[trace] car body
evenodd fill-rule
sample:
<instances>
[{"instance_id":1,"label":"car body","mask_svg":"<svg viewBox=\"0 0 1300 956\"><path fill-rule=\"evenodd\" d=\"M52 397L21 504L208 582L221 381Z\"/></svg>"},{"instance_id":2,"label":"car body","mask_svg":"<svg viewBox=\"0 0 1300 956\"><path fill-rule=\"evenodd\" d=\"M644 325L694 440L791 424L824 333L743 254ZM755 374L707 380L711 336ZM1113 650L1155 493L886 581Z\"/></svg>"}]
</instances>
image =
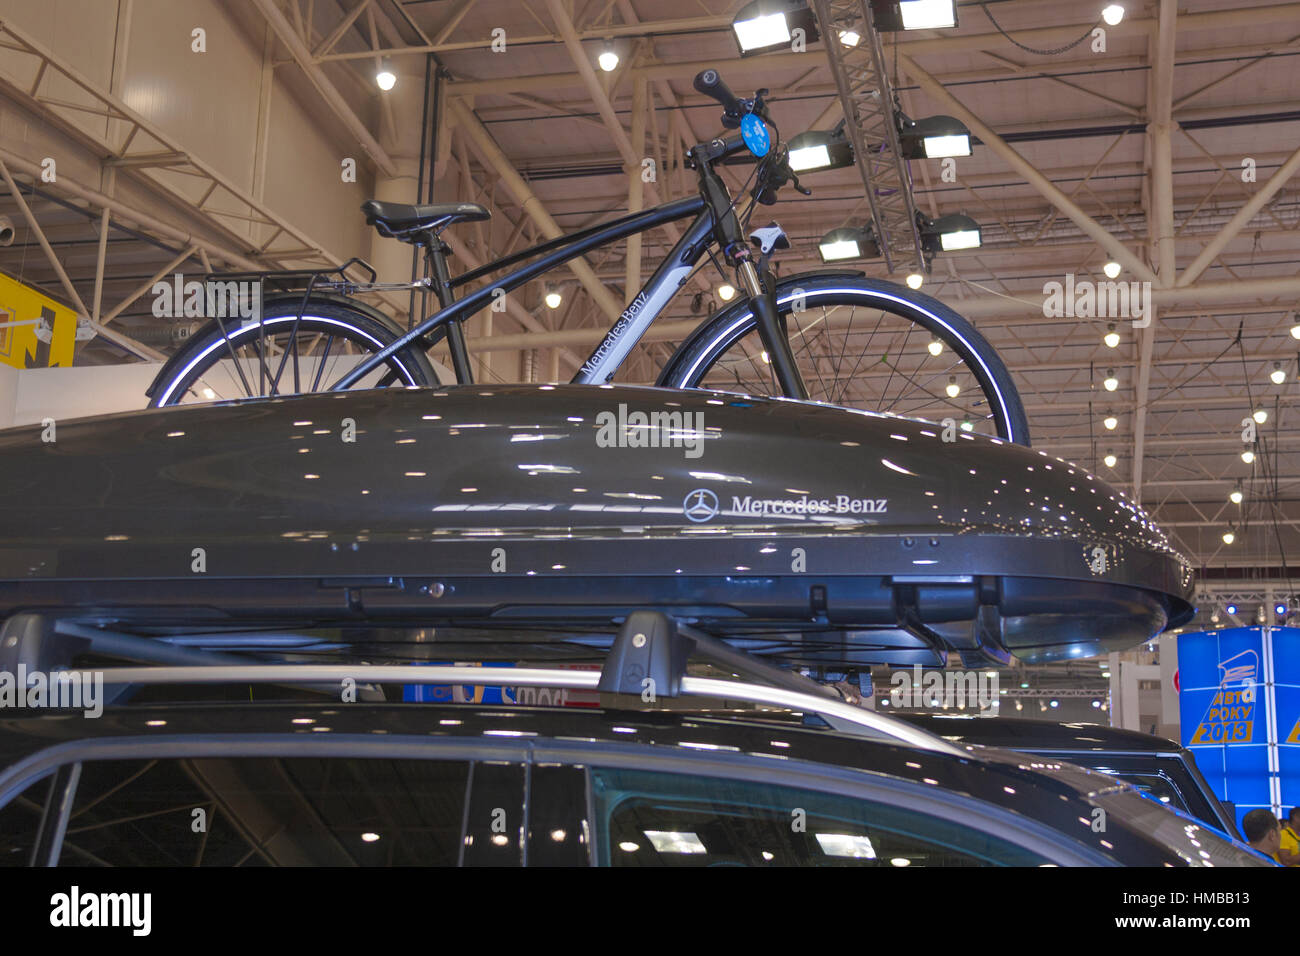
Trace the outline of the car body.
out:
<instances>
[{"instance_id":1,"label":"car body","mask_svg":"<svg viewBox=\"0 0 1300 956\"><path fill-rule=\"evenodd\" d=\"M1064 760L1079 766L1118 777L1166 804L1240 839L1231 811L1221 803L1197 766L1191 752L1172 740L1131 730L1081 722L1061 722L1009 717L986 717L934 714L898 713L899 718L955 742L1019 751Z\"/></svg>"},{"instance_id":2,"label":"car body","mask_svg":"<svg viewBox=\"0 0 1300 956\"><path fill-rule=\"evenodd\" d=\"M0 864L121 865L893 865L1257 865L1263 860L1194 821L1167 809L1120 782L1058 762L983 748L952 752L905 745L748 714L626 709L310 701L251 702L235 700L135 704L110 708L97 720L69 720L67 714L17 712L0 722ZM55 835L61 802L70 802L62 841Z\"/></svg>"}]
</instances>

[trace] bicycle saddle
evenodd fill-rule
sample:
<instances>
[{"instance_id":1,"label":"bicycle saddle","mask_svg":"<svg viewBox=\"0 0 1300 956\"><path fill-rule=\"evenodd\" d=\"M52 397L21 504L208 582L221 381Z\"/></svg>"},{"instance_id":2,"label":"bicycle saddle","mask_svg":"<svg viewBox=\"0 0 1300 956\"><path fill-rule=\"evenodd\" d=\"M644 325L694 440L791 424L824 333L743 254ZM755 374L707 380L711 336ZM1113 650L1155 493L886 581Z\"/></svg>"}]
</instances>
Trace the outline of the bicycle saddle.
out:
<instances>
[{"instance_id":1,"label":"bicycle saddle","mask_svg":"<svg viewBox=\"0 0 1300 956\"><path fill-rule=\"evenodd\" d=\"M407 238L410 234L436 230L459 221L482 221L490 218L490 212L480 204L467 202L424 204L409 204L368 200L360 206L368 224L373 226L383 235L396 238Z\"/></svg>"}]
</instances>

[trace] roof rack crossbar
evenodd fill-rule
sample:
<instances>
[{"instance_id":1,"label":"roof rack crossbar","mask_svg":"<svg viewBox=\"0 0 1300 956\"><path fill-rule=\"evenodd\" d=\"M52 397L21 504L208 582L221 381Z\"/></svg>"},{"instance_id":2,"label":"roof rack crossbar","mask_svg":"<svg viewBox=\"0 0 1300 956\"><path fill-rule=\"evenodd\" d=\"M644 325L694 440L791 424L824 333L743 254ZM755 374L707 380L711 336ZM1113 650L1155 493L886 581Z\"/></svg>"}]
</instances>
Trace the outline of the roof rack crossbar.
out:
<instances>
[{"instance_id":1,"label":"roof rack crossbar","mask_svg":"<svg viewBox=\"0 0 1300 956\"><path fill-rule=\"evenodd\" d=\"M239 656L207 650L177 646L163 639L145 637L99 628L37 614L26 613L14 615L0 623L0 670L17 673L19 662L30 672L48 672L67 668L77 655L88 652L145 664L191 666L243 665L249 662ZM382 689L369 685L358 685L358 694L361 700L383 700ZM103 702L108 706L132 693L126 684L117 684L113 695ZM332 685L306 685L304 689L335 695L338 686Z\"/></svg>"},{"instance_id":2,"label":"roof rack crossbar","mask_svg":"<svg viewBox=\"0 0 1300 956\"><path fill-rule=\"evenodd\" d=\"M608 653L598 687L601 692L674 698L680 694L681 680L686 674L688 658L707 661L741 676L796 692L841 699L837 691L812 679L756 657L700 630L678 622L668 614L655 610L638 610L629 614L620 628Z\"/></svg>"}]
</instances>

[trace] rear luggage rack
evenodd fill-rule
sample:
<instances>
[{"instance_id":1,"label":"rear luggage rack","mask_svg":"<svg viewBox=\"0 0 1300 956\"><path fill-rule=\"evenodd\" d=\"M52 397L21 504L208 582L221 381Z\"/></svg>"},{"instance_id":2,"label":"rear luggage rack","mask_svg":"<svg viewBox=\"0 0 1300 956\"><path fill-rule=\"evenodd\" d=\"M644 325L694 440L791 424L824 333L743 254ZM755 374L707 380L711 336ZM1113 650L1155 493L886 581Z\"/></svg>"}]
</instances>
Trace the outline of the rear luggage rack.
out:
<instances>
[{"instance_id":1,"label":"rear luggage rack","mask_svg":"<svg viewBox=\"0 0 1300 956\"><path fill-rule=\"evenodd\" d=\"M508 685L598 691L653 703L662 698L721 699L777 707L820 717L831 728L905 746L957 755L965 752L949 742L905 722L865 708L860 697L842 685L828 686L736 649L722 641L677 622L660 611L636 611L623 621L601 671L522 667L500 672ZM234 655L174 646L164 640L125 635L32 614L18 614L0 624L0 671L60 673L75 681L103 680L112 701L122 701L134 687L165 685L260 684L296 686L337 696L348 681L358 688L358 699L384 699L378 684L465 684L468 668L461 666L406 664L307 664L292 662L247 663ZM69 669L72 658L87 653L152 663L148 665ZM700 660L761 682L690 676L686 673L688 657ZM488 674L476 668L480 680Z\"/></svg>"}]
</instances>

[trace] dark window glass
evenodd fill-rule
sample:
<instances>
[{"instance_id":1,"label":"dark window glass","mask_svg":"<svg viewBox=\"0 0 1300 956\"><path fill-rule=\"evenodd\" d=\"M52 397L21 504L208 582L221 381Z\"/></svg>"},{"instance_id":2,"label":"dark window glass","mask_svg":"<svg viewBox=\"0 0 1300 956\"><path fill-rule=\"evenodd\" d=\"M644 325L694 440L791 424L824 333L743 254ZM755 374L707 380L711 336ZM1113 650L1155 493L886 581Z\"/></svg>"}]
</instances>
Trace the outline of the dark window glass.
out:
<instances>
[{"instance_id":1,"label":"dark window glass","mask_svg":"<svg viewBox=\"0 0 1300 956\"><path fill-rule=\"evenodd\" d=\"M52 777L47 777L30 786L8 802L0 811L0 867L30 865L32 851L35 844L48 794Z\"/></svg>"},{"instance_id":2,"label":"dark window glass","mask_svg":"<svg viewBox=\"0 0 1300 956\"><path fill-rule=\"evenodd\" d=\"M596 811L598 860L605 866L942 866L1037 865L1048 861L1023 849L975 829L947 820L869 801L768 783L638 771L592 770L592 782Z\"/></svg>"},{"instance_id":3,"label":"dark window glass","mask_svg":"<svg viewBox=\"0 0 1300 956\"><path fill-rule=\"evenodd\" d=\"M1103 770L1131 784L1144 793L1163 804L1184 812L1189 812L1188 807L1177 787L1161 773L1143 773L1128 771Z\"/></svg>"},{"instance_id":4,"label":"dark window glass","mask_svg":"<svg viewBox=\"0 0 1300 956\"><path fill-rule=\"evenodd\" d=\"M206 758L197 760L85 761L60 860L61 865L157 866L362 865L455 865L458 857L469 764L454 761L333 758Z\"/></svg>"},{"instance_id":5,"label":"dark window glass","mask_svg":"<svg viewBox=\"0 0 1300 956\"><path fill-rule=\"evenodd\" d=\"M527 861L529 866L590 866L585 771L567 766L537 766L531 769L528 803L528 822L529 836Z\"/></svg>"},{"instance_id":6,"label":"dark window glass","mask_svg":"<svg viewBox=\"0 0 1300 956\"><path fill-rule=\"evenodd\" d=\"M465 833L462 863L466 866L521 866L524 830L523 809L525 782L525 768L517 764L479 762L474 765L471 777L471 804L465 820Z\"/></svg>"}]
</instances>

